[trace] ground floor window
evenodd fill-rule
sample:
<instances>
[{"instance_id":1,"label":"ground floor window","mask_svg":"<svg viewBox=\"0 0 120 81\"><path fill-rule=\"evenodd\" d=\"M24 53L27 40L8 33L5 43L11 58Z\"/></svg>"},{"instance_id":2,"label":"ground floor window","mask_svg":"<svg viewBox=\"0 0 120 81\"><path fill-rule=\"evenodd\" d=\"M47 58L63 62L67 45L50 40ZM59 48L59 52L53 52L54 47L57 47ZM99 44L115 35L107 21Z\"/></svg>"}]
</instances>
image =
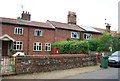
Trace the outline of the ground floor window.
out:
<instances>
[{"instance_id":1,"label":"ground floor window","mask_svg":"<svg viewBox=\"0 0 120 81\"><path fill-rule=\"evenodd\" d=\"M45 43L45 51L51 51L51 44L49 43Z\"/></svg>"},{"instance_id":2,"label":"ground floor window","mask_svg":"<svg viewBox=\"0 0 120 81\"><path fill-rule=\"evenodd\" d=\"M42 43L38 42L35 42L34 45L34 49L32 50L37 51L42 51Z\"/></svg>"},{"instance_id":3,"label":"ground floor window","mask_svg":"<svg viewBox=\"0 0 120 81\"><path fill-rule=\"evenodd\" d=\"M15 41L17 42L13 42L13 49L16 50L22 50L23 44L23 42L21 41Z\"/></svg>"}]
</instances>

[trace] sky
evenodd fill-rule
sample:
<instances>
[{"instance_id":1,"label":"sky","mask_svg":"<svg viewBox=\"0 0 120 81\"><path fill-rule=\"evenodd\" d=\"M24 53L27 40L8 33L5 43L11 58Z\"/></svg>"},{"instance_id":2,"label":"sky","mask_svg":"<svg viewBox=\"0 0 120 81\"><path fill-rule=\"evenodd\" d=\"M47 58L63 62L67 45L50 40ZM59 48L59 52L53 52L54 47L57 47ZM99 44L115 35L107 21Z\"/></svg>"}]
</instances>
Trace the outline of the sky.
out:
<instances>
[{"instance_id":1,"label":"sky","mask_svg":"<svg viewBox=\"0 0 120 81\"><path fill-rule=\"evenodd\" d=\"M114 30L118 30L118 3L120 0L1 0L0 5L0 17L15 18L21 16L22 11L26 11L30 12L31 16L31 21L33 21L46 22L47 20L56 21L60 22L67 23L67 16L69 11L71 11L76 12L77 18L77 23L78 25L89 26L101 28L105 28L105 22L110 23L111 25L111 29ZM106 17L106 22L105 20Z\"/></svg>"}]
</instances>

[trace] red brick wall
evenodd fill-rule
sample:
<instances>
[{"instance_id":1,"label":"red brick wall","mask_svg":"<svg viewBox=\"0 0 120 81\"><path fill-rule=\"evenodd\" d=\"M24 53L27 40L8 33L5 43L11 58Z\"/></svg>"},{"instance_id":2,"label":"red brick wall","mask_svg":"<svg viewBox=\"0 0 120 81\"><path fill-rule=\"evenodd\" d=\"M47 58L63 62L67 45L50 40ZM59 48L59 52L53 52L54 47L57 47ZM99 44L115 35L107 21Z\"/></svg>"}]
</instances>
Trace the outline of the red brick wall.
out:
<instances>
[{"instance_id":1,"label":"red brick wall","mask_svg":"<svg viewBox=\"0 0 120 81\"><path fill-rule=\"evenodd\" d=\"M96 39L102 35L100 34L92 34L92 38L95 39Z\"/></svg>"},{"instance_id":2,"label":"red brick wall","mask_svg":"<svg viewBox=\"0 0 120 81\"><path fill-rule=\"evenodd\" d=\"M75 32L77 31L66 30L60 29L56 29L55 32L55 39L56 43L58 41L67 41L68 37L69 38L72 40L81 40L79 39L75 39L71 38L71 32Z\"/></svg>"},{"instance_id":3,"label":"red brick wall","mask_svg":"<svg viewBox=\"0 0 120 81\"><path fill-rule=\"evenodd\" d=\"M38 54L36 55L45 54L50 54L50 52L46 52L45 49L45 43L50 43L52 44L54 42L61 41L65 41L69 38L72 40L78 40L82 39L83 36L82 35L80 39L72 39L71 36L71 32L75 32L76 31L69 30L57 29L53 30L49 29L37 28L21 26L22 27L24 28L23 32L24 31L23 35L14 35L14 28L17 27L21 27L17 25L12 25L2 24L2 35L7 34L11 37L17 41L22 41L23 43L23 49L22 51L26 53L33 54ZM42 51L36 52L37 51L33 51L33 46L34 42L41 42L42 44ZM34 36L34 31L35 29L39 29L43 31L43 35L42 37L38 37ZM98 38L100 35L101 34L92 34L92 38ZM29 40L28 39L29 36ZM29 43L27 42L29 41Z\"/></svg>"},{"instance_id":4,"label":"red brick wall","mask_svg":"<svg viewBox=\"0 0 120 81\"><path fill-rule=\"evenodd\" d=\"M21 26L13 25L9 25L3 24L2 27L2 35L7 34L11 37L17 41L22 41L23 43L23 50L22 51L26 53L33 54L40 54L38 55L43 54L48 54L51 52L46 52L45 49L45 43L51 43L51 45L54 41L54 30L44 29L39 28L27 27L22 26L23 29L24 27L23 31L24 31L23 35L14 35L14 29L15 27L19 27ZM37 52L33 51L33 43L35 42L41 42L42 44L42 51L41 52ZM35 37L34 34L34 29L39 29L43 31L43 36L41 37ZM28 41L28 36L29 38L29 44ZM28 28L29 30L29 35L28 32Z\"/></svg>"},{"instance_id":5,"label":"red brick wall","mask_svg":"<svg viewBox=\"0 0 120 81\"><path fill-rule=\"evenodd\" d=\"M46 52L45 49L45 43L50 43L51 45L54 41L54 30L43 29L39 28L30 28L30 35L29 33L30 36L29 45L30 43L29 48L29 52L32 54L39 54L37 55L44 54L50 54L50 52ZM42 51L40 52L33 51L33 43L36 42L41 42L42 44ZM34 31L35 29L39 29L43 31L43 36L42 37L38 37L34 36Z\"/></svg>"},{"instance_id":6,"label":"red brick wall","mask_svg":"<svg viewBox=\"0 0 120 81\"><path fill-rule=\"evenodd\" d=\"M14 33L14 29L15 27L19 27L21 26L13 25L9 25L3 24L2 27L2 35L7 34L15 40L18 41L22 41L23 43L23 51L26 52L27 52L27 47L28 33L28 28L26 27L22 27L24 28L23 32L24 31L23 35L15 35Z\"/></svg>"}]
</instances>

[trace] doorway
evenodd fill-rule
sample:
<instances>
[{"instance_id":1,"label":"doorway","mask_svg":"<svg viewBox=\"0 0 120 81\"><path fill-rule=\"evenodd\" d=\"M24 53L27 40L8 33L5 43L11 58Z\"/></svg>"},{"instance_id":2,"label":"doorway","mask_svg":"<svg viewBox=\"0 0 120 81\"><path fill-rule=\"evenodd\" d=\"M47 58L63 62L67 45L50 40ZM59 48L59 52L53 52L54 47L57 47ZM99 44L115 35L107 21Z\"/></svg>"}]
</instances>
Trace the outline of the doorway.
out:
<instances>
[{"instance_id":1,"label":"doorway","mask_svg":"<svg viewBox=\"0 0 120 81\"><path fill-rule=\"evenodd\" d=\"M2 41L2 56L8 56L8 41Z\"/></svg>"}]
</instances>

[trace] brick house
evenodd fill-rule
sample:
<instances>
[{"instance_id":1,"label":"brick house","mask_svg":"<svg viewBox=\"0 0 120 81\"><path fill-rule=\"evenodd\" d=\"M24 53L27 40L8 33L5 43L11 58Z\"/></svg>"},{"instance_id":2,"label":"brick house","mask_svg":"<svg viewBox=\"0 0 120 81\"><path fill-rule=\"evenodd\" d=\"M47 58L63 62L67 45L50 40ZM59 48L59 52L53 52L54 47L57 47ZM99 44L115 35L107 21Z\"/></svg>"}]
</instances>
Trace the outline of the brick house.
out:
<instances>
[{"instance_id":1,"label":"brick house","mask_svg":"<svg viewBox=\"0 0 120 81\"><path fill-rule=\"evenodd\" d=\"M55 31L55 41L66 41L67 39L76 40L89 40L93 38L98 38L102 33L99 31L91 27L85 26L81 26L77 25L77 21L76 20L77 16L75 12L68 12L68 23L64 23L53 21L48 21L50 20L46 21L52 24L53 27L54 25Z\"/></svg>"},{"instance_id":2,"label":"brick house","mask_svg":"<svg viewBox=\"0 0 120 81\"><path fill-rule=\"evenodd\" d=\"M0 32L0 40L2 43L2 47L1 45L2 51L2 56L5 56L12 55L11 49L12 47L15 51L16 52L23 52L27 54L38 54L36 55L45 54L50 54L51 48L51 44L54 42L61 41L65 41L69 39L74 40L88 40L92 38L96 38L100 36L102 32L94 28L87 28L82 26L78 26L76 21L76 17L77 17L75 12L69 12L68 15L68 23L64 23L53 21L48 21L44 23L42 22L31 21L31 14L28 12L23 12L21 18L22 19L18 19L6 18L0 17L0 25L1 23Z\"/></svg>"},{"instance_id":3,"label":"brick house","mask_svg":"<svg viewBox=\"0 0 120 81\"><path fill-rule=\"evenodd\" d=\"M54 41L54 31L55 29L48 23L44 23L40 22L30 21L30 14L27 12L23 12L22 15L22 19L15 19L5 18L1 18L1 21L0 21L2 24L2 29L1 33L2 33L0 37L0 40L2 40L2 55L6 56L7 55L11 55L11 53L9 49L12 48L16 51L14 52L20 51L18 52L23 52L27 54L49 54L49 53L51 50L51 43L55 42Z\"/></svg>"}]
</instances>

